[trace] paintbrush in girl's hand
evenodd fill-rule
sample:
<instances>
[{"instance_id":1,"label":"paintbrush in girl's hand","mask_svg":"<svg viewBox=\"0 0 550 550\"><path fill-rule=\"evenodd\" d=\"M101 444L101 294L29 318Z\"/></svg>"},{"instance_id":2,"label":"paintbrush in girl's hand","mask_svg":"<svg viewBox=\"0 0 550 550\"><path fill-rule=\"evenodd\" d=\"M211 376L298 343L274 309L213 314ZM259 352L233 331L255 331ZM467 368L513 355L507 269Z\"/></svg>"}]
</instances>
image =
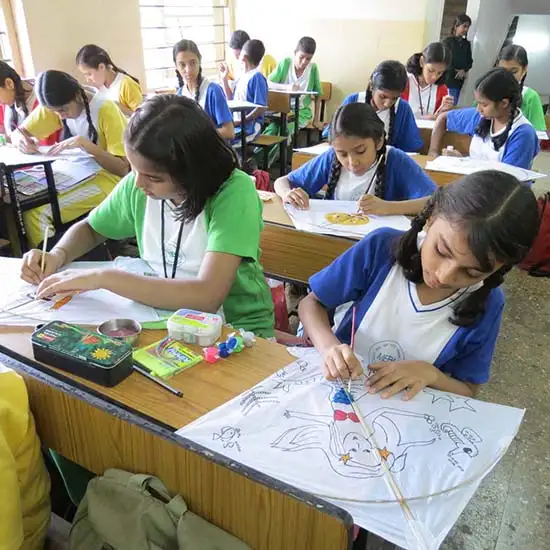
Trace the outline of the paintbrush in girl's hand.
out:
<instances>
[{"instance_id":1,"label":"paintbrush in girl's hand","mask_svg":"<svg viewBox=\"0 0 550 550\"><path fill-rule=\"evenodd\" d=\"M351 342L350 343L352 352L354 352L355 333L356 313L356 305L353 305L352 316ZM350 376L348 380L348 393L352 392L351 391L351 384L352 380L351 376L352 374L350 370Z\"/></svg>"}]
</instances>

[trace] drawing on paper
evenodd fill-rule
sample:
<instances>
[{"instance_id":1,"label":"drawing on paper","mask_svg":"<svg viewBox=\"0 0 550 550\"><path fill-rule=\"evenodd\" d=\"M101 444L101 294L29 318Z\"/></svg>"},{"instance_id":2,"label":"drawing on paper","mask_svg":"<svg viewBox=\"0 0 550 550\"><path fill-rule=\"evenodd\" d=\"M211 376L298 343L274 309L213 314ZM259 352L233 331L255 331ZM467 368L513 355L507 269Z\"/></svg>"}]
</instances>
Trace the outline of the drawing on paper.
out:
<instances>
[{"instance_id":1,"label":"drawing on paper","mask_svg":"<svg viewBox=\"0 0 550 550\"><path fill-rule=\"evenodd\" d=\"M355 523L405 548L411 548L409 527L385 480L385 471L389 470L405 498L414 500L415 514L423 529L440 542L456 520L482 480L503 455L518 430L524 411L427 389L410 401L404 401L398 396L385 400L366 391L363 379L353 380L348 391L347 386L325 380L322 373L322 357L315 353L306 353L253 388L178 431L180 435L235 460L240 463L340 506L352 514Z\"/></svg>"},{"instance_id":2,"label":"drawing on paper","mask_svg":"<svg viewBox=\"0 0 550 550\"><path fill-rule=\"evenodd\" d=\"M235 428L230 426L226 426L221 429L220 433L214 433L212 439L220 441L224 449L231 448L229 449L235 448L239 452L241 452L241 448L238 439L240 438L241 432L239 428Z\"/></svg>"},{"instance_id":3,"label":"drawing on paper","mask_svg":"<svg viewBox=\"0 0 550 550\"><path fill-rule=\"evenodd\" d=\"M468 410L476 413L476 411L470 402L469 398L453 394L439 392L430 388L425 388L423 392L432 397L432 404L439 402L443 404L448 403L448 409L450 413L457 410Z\"/></svg>"},{"instance_id":4,"label":"drawing on paper","mask_svg":"<svg viewBox=\"0 0 550 550\"><path fill-rule=\"evenodd\" d=\"M368 216L361 214L353 214L338 212L333 212L325 214L325 219L329 224L340 225L348 225L352 226L363 225L368 224L370 220Z\"/></svg>"}]
</instances>

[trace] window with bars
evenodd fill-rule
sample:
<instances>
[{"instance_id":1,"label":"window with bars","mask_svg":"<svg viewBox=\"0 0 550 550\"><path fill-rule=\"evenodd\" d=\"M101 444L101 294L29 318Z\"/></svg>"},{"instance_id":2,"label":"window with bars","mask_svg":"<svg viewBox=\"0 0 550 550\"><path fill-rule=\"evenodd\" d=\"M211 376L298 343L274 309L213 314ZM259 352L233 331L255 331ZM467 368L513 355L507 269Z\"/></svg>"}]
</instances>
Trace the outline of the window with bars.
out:
<instances>
[{"instance_id":1,"label":"window with bars","mask_svg":"<svg viewBox=\"0 0 550 550\"><path fill-rule=\"evenodd\" d=\"M140 0L141 31L142 37L147 85L148 90L167 87L172 88L176 86L175 67L172 58L172 49L175 43L184 38L196 41L202 56L202 66L204 75L212 75L216 73L218 63L224 60L225 45L229 31L229 15L228 0Z\"/></svg>"},{"instance_id":2,"label":"window with bars","mask_svg":"<svg viewBox=\"0 0 550 550\"><path fill-rule=\"evenodd\" d=\"M8 35L8 30L5 16L4 11L0 6L0 56L1 60L13 66L13 56L11 47Z\"/></svg>"}]
</instances>

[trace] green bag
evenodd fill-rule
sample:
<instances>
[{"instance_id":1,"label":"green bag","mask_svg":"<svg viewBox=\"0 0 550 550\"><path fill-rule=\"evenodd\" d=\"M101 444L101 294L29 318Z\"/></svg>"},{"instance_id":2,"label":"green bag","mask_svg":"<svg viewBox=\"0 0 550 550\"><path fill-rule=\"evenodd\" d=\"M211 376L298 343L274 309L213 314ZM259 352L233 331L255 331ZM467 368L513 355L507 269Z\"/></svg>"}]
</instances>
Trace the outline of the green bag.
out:
<instances>
[{"instance_id":1,"label":"green bag","mask_svg":"<svg viewBox=\"0 0 550 550\"><path fill-rule=\"evenodd\" d=\"M71 550L251 550L241 541L189 511L185 502L181 496L171 497L168 491L158 478L142 474L134 474L116 469L108 469L103 476L98 476L90 481L85 495L78 508L70 531L69 546Z\"/></svg>"}]
</instances>

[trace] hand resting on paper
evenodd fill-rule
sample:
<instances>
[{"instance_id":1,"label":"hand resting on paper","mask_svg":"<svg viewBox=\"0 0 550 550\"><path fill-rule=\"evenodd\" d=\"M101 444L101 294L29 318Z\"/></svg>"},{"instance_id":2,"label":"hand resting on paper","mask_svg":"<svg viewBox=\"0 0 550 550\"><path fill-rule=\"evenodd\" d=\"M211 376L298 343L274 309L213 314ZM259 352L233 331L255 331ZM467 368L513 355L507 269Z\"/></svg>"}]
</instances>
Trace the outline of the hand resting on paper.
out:
<instances>
[{"instance_id":1,"label":"hand resting on paper","mask_svg":"<svg viewBox=\"0 0 550 550\"><path fill-rule=\"evenodd\" d=\"M55 155L59 154L65 150L79 148L88 151L88 145L92 143L85 138L79 136L75 136L62 141L61 141L50 148L48 152L49 155Z\"/></svg>"},{"instance_id":2,"label":"hand resting on paper","mask_svg":"<svg viewBox=\"0 0 550 550\"><path fill-rule=\"evenodd\" d=\"M420 361L398 361L394 362L382 362L368 365L372 372L365 384L369 393L380 393L382 398L388 398L404 390L403 400L410 400L420 392L425 387L434 385L439 378L440 372L437 368L428 362Z\"/></svg>"},{"instance_id":3,"label":"hand resting on paper","mask_svg":"<svg viewBox=\"0 0 550 550\"><path fill-rule=\"evenodd\" d=\"M296 207L296 208L305 210L309 208L309 196L306 191L301 188L292 188L285 194L283 198L283 202L290 204Z\"/></svg>"},{"instance_id":4,"label":"hand resting on paper","mask_svg":"<svg viewBox=\"0 0 550 550\"><path fill-rule=\"evenodd\" d=\"M323 366L325 377L330 380L334 380L340 377L344 379L360 377L363 373L363 368L358 358L349 345L345 344L341 344L328 347L323 352L323 357L324 361Z\"/></svg>"},{"instance_id":5,"label":"hand resting on paper","mask_svg":"<svg viewBox=\"0 0 550 550\"><path fill-rule=\"evenodd\" d=\"M463 157L463 155L457 150L453 148L454 149L450 149L444 148L442 151L442 156L455 157Z\"/></svg>"},{"instance_id":6,"label":"hand resting on paper","mask_svg":"<svg viewBox=\"0 0 550 550\"><path fill-rule=\"evenodd\" d=\"M23 130L19 129L13 132L11 136L11 140L12 144L18 148L22 152L28 154L35 154L39 152L38 145L35 139L26 134Z\"/></svg>"},{"instance_id":7,"label":"hand resting on paper","mask_svg":"<svg viewBox=\"0 0 550 550\"><path fill-rule=\"evenodd\" d=\"M44 270L43 273L41 268L42 260L42 251L34 249L29 251L23 257L23 262L20 276L25 282L38 285L47 277L57 272L65 264L66 256L62 249L58 248L51 252L47 252L45 256Z\"/></svg>"},{"instance_id":8,"label":"hand resting on paper","mask_svg":"<svg viewBox=\"0 0 550 550\"><path fill-rule=\"evenodd\" d=\"M88 270L66 270L50 276L44 279L40 284L36 292L36 296L40 299L63 294L72 294L83 291L90 290L96 290L102 288L102 278L108 270L102 269L90 269Z\"/></svg>"},{"instance_id":9,"label":"hand resting on paper","mask_svg":"<svg viewBox=\"0 0 550 550\"><path fill-rule=\"evenodd\" d=\"M388 215L394 214L391 208L392 203L389 202L374 196L375 195L363 195L358 203L358 208L361 214Z\"/></svg>"}]
</instances>

